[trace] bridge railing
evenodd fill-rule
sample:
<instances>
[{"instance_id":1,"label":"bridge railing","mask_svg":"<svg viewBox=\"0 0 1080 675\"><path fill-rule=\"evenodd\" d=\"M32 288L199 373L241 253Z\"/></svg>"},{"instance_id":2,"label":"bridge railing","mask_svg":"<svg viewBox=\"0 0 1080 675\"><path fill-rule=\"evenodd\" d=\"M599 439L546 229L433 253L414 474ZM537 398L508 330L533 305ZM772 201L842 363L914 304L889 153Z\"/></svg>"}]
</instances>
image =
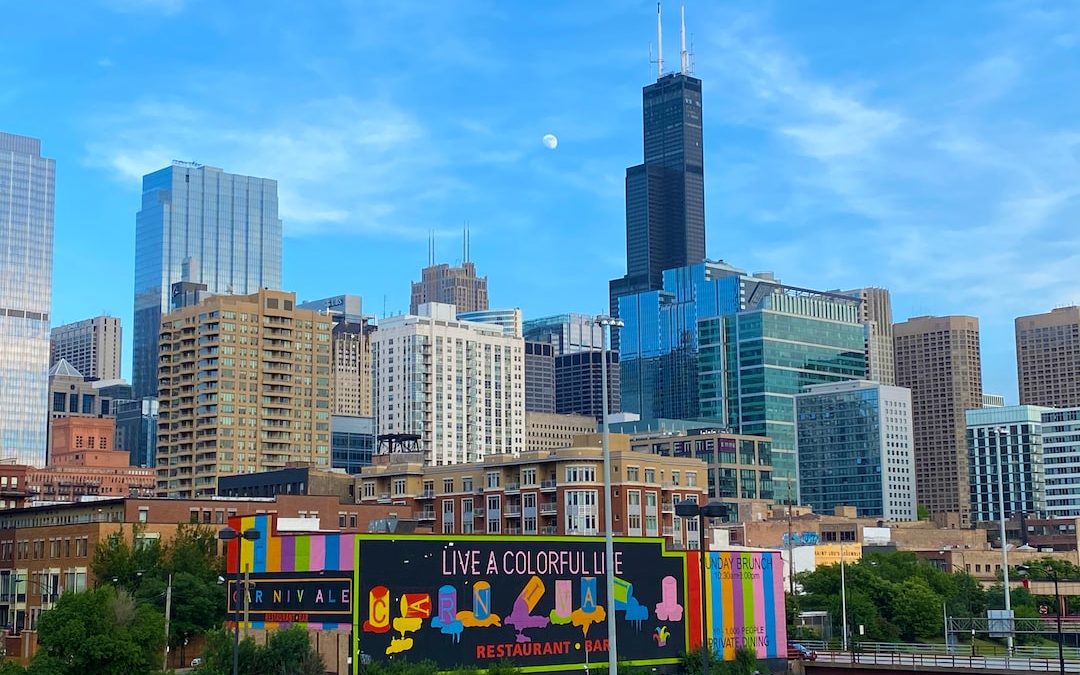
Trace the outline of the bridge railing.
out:
<instances>
[{"instance_id":1,"label":"bridge railing","mask_svg":"<svg viewBox=\"0 0 1080 675\"><path fill-rule=\"evenodd\" d=\"M982 656L908 653L826 652L818 652L817 662L822 663L890 666L905 669L915 670L926 668L951 668L975 670L990 669L999 670L1015 670L1019 672L1057 672L1059 668L1058 658L1048 658L1020 656L1007 658L1003 656ZM1080 673L1080 662L1068 661L1065 665L1066 672Z\"/></svg>"},{"instance_id":2,"label":"bridge railing","mask_svg":"<svg viewBox=\"0 0 1080 675\"><path fill-rule=\"evenodd\" d=\"M860 641L852 643L848 650L857 653L882 654L915 654L966 657L970 656L970 642L960 641L950 647L943 644L928 644ZM1056 645L1044 646L1016 645L1012 653L1012 657L1058 660L1058 653ZM792 640L818 652L842 652L842 644L838 641ZM977 656L1004 658L1007 654L1007 647L1003 645L988 645L980 642L977 646ZM1064 653L1066 660L1080 660L1080 649L1072 647L1064 647Z\"/></svg>"}]
</instances>

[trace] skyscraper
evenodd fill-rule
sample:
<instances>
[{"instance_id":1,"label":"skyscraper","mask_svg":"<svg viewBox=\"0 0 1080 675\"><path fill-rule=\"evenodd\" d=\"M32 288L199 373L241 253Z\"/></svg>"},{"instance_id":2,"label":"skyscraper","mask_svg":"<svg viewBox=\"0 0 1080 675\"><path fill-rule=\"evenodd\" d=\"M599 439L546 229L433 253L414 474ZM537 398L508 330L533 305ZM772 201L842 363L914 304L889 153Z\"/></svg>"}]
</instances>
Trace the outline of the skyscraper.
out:
<instances>
[{"instance_id":1,"label":"skyscraper","mask_svg":"<svg viewBox=\"0 0 1080 675\"><path fill-rule=\"evenodd\" d=\"M969 525L971 500L965 410L982 407L981 361L978 318L969 316L922 316L893 326L897 385L912 390L913 419L917 493L918 503L934 513L956 513L964 526Z\"/></svg>"},{"instance_id":2,"label":"skyscraper","mask_svg":"<svg viewBox=\"0 0 1080 675\"><path fill-rule=\"evenodd\" d=\"M50 363L55 364L61 359L65 360L84 375L102 380L117 380L121 378L121 354L122 332L119 318L110 316L100 316L53 328L50 335L51 351Z\"/></svg>"},{"instance_id":3,"label":"skyscraper","mask_svg":"<svg viewBox=\"0 0 1080 675\"><path fill-rule=\"evenodd\" d=\"M845 291L841 293L859 299L861 303L860 310L860 319L864 326L867 369L867 379L887 385L895 385L895 371L893 337L892 329L893 325L890 294L887 289L870 287Z\"/></svg>"},{"instance_id":4,"label":"skyscraper","mask_svg":"<svg viewBox=\"0 0 1080 675\"><path fill-rule=\"evenodd\" d=\"M333 344L331 393L332 397L332 415L348 417L373 417L373 385L371 335L377 328L370 322L373 317L363 315L361 296L345 294L296 304L297 308L316 310L333 320Z\"/></svg>"},{"instance_id":5,"label":"skyscraper","mask_svg":"<svg viewBox=\"0 0 1080 675\"><path fill-rule=\"evenodd\" d=\"M157 385L158 342L162 314L169 312L171 285L181 281L205 284L209 293L247 295L264 288L279 289L282 277L282 224L278 216L277 181L227 173L218 168L183 162L175 162L170 166L143 177L142 207L136 218L135 304L133 346L133 383L136 397L154 396Z\"/></svg>"},{"instance_id":6,"label":"skyscraper","mask_svg":"<svg viewBox=\"0 0 1080 675\"><path fill-rule=\"evenodd\" d=\"M998 465L1002 468L1001 480L1005 518L1012 518L1019 514L1047 517L1047 468L1044 459L1042 418L1044 413L1053 412L1052 408L1022 405L967 410L966 417L969 465L970 498L973 521L994 522L1000 520L998 488ZM1061 475L1061 463L1055 461L1055 466L1050 470L1053 475Z\"/></svg>"},{"instance_id":7,"label":"skyscraper","mask_svg":"<svg viewBox=\"0 0 1080 675\"><path fill-rule=\"evenodd\" d=\"M602 379L605 373L603 351L604 331L593 316L578 314L563 314L526 321L524 327L526 339L550 345L554 356L554 412L561 414L589 415L601 422L603 416L602 393L603 386ZM608 415L616 414L621 411L620 369L618 352L609 348L606 356L608 385Z\"/></svg>"},{"instance_id":8,"label":"skyscraper","mask_svg":"<svg viewBox=\"0 0 1080 675\"><path fill-rule=\"evenodd\" d=\"M263 289L251 295L215 295L200 303L171 313L163 317L159 390L159 422L157 444L157 495L184 498L216 495L219 476L284 468L288 462L305 462L327 470L331 465L331 320L325 314L295 307L295 293Z\"/></svg>"},{"instance_id":9,"label":"skyscraper","mask_svg":"<svg viewBox=\"0 0 1080 675\"><path fill-rule=\"evenodd\" d=\"M618 298L627 294L663 288L663 271L702 262L705 258L704 186L701 81L690 75L685 52L680 73L662 74L662 62L657 81L643 88L643 131L644 163L627 168L625 180L627 274L610 282L611 312L618 313Z\"/></svg>"},{"instance_id":10,"label":"skyscraper","mask_svg":"<svg viewBox=\"0 0 1080 675\"><path fill-rule=\"evenodd\" d=\"M1024 405L1034 405L1064 408L1080 407L1080 306L1059 307L1048 313L1018 317L1015 321L1016 352L1020 403Z\"/></svg>"},{"instance_id":11,"label":"skyscraper","mask_svg":"<svg viewBox=\"0 0 1080 675\"><path fill-rule=\"evenodd\" d=\"M13 459L22 464L41 466L45 463L47 443L49 347L54 216L55 161L41 156L40 140L0 132L0 459Z\"/></svg>"},{"instance_id":12,"label":"skyscraper","mask_svg":"<svg viewBox=\"0 0 1080 675\"><path fill-rule=\"evenodd\" d=\"M426 463L440 465L479 461L489 454L520 453L524 447L524 346L518 317L516 333L498 322L486 323L459 320L451 304L431 303L420 306L418 315L384 317L374 335L375 407L379 434L418 434Z\"/></svg>"},{"instance_id":13,"label":"skyscraper","mask_svg":"<svg viewBox=\"0 0 1080 675\"><path fill-rule=\"evenodd\" d=\"M816 513L830 513L839 505L855 505L859 516L881 518L891 521L913 521L917 518L910 390L863 380L806 386L795 398L799 471L800 503L812 507Z\"/></svg>"},{"instance_id":14,"label":"skyscraper","mask_svg":"<svg viewBox=\"0 0 1080 675\"><path fill-rule=\"evenodd\" d=\"M488 294L487 277L477 277L475 263L466 260L461 266L455 267L445 264L431 264L421 270L421 281L412 283L411 291L410 314L416 315L420 306L427 303L453 304L459 313L483 311L488 310Z\"/></svg>"}]
</instances>

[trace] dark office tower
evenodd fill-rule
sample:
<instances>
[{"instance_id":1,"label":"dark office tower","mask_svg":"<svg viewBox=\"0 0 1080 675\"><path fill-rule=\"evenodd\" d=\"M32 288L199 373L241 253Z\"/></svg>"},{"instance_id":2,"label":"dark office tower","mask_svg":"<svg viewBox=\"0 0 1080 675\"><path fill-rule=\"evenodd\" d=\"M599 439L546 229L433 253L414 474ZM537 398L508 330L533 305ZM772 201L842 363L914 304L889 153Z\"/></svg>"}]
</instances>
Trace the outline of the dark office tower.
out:
<instances>
[{"instance_id":1,"label":"dark office tower","mask_svg":"<svg viewBox=\"0 0 1080 675\"><path fill-rule=\"evenodd\" d=\"M611 312L618 313L617 298L632 293L662 288L662 274L664 270L688 266L705 260L705 244L701 81L687 73L684 59L684 71L660 76L656 83L646 86L643 91L644 163L627 169L625 182L626 198L627 275L610 283Z\"/></svg>"}]
</instances>

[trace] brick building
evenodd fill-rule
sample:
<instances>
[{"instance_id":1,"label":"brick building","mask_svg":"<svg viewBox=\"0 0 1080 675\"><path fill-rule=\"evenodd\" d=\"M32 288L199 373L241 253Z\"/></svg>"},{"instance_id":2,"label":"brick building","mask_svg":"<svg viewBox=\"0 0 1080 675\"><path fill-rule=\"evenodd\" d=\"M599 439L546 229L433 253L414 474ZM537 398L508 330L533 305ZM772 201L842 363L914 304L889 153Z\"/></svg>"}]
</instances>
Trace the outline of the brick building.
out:
<instances>
[{"instance_id":1,"label":"brick building","mask_svg":"<svg viewBox=\"0 0 1080 675\"><path fill-rule=\"evenodd\" d=\"M26 477L27 490L34 502L71 502L86 497L152 496L155 485L154 469L129 466L130 455L127 451L114 450L115 421L111 418L77 417L64 417L50 420L50 464L42 469L29 468Z\"/></svg>"},{"instance_id":2,"label":"brick building","mask_svg":"<svg viewBox=\"0 0 1080 675\"><path fill-rule=\"evenodd\" d=\"M410 508L400 505L360 505L343 502L336 496L279 495L273 498L210 498L198 500L147 498L119 498L0 511L0 616L7 628L7 653L30 657L37 643L24 633L35 630L40 612L51 607L63 592L84 590L96 584L90 568L97 545L114 532L122 531L130 540L134 534L133 524L141 524L141 539L168 542L182 523L197 523L216 529L223 529L231 516L276 514L282 518L301 518L318 520L316 528L326 530L366 531L369 521L394 515L407 518L411 515Z\"/></svg>"},{"instance_id":3,"label":"brick building","mask_svg":"<svg viewBox=\"0 0 1080 675\"><path fill-rule=\"evenodd\" d=\"M420 453L382 453L358 478L361 504L404 505L415 509L417 520L432 524L432 530L446 534L476 534L595 535L604 531L602 452L597 437L578 438L577 444L555 450L525 452L517 456L489 455L483 463L425 467ZM611 435L613 533L617 536L663 536L673 548L697 547L699 540L696 522L674 517L674 504L685 499L702 500L705 494L706 466L699 460L630 451L628 436Z\"/></svg>"}]
</instances>

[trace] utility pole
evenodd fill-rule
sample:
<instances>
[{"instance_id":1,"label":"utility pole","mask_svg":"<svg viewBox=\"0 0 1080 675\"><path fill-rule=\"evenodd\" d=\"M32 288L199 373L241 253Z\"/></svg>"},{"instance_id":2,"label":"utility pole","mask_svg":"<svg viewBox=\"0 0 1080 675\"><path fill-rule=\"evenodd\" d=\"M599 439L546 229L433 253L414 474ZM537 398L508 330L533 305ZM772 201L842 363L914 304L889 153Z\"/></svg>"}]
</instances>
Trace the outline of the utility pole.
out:
<instances>
[{"instance_id":1,"label":"utility pole","mask_svg":"<svg viewBox=\"0 0 1080 675\"><path fill-rule=\"evenodd\" d=\"M246 568L244 572L243 594L244 600L244 635L246 639L250 633L249 611L250 591L250 568Z\"/></svg>"},{"instance_id":2,"label":"utility pole","mask_svg":"<svg viewBox=\"0 0 1080 675\"><path fill-rule=\"evenodd\" d=\"M793 555L793 542L792 509L791 484L790 479L787 482L787 518L788 540L787 544L788 552L789 578L790 594L794 600L795 592L795 567Z\"/></svg>"},{"instance_id":3,"label":"utility pole","mask_svg":"<svg viewBox=\"0 0 1080 675\"><path fill-rule=\"evenodd\" d=\"M168 577L168 584L166 592L165 615L165 644L162 671L168 671L168 660L170 648L169 642L170 632L171 607L172 587L172 574L170 573Z\"/></svg>"}]
</instances>

